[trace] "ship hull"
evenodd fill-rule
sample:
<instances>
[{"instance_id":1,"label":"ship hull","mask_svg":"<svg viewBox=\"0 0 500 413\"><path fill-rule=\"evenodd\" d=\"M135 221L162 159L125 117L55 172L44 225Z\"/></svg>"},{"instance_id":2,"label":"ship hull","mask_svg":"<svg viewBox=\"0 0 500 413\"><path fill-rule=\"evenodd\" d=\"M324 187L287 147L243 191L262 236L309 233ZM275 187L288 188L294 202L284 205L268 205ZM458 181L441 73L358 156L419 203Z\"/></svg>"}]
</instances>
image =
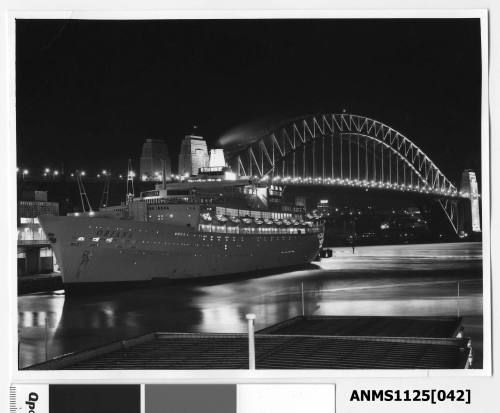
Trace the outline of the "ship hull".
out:
<instances>
[{"instance_id":1,"label":"ship hull","mask_svg":"<svg viewBox=\"0 0 500 413\"><path fill-rule=\"evenodd\" d=\"M62 268L63 280L66 286L85 284L141 282L157 279L179 279L196 278L271 270L277 268L303 265L312 261L322 246L323 233L262 235L250 234L228 234L200 232L193 228L172 225L106 218L41 216L40 222L51 243L56 256Z\"/></svg>"}]
</instances>

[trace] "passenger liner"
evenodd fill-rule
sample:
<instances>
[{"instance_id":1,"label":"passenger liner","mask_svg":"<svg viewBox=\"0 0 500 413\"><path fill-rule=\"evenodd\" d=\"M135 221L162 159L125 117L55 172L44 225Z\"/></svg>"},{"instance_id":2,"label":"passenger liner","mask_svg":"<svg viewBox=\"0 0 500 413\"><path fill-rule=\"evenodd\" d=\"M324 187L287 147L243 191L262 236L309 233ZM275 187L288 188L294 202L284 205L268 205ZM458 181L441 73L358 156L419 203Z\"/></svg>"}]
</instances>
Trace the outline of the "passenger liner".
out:
<instances>
[{"instance_id":1,"label":"passenger liner","mask_svg":"<svg viewBox=\"0 0 500 413\"><path fill-rule=\"evenodd\" d=\"M66 288L83 284L144 281L160 278L180 279L262 271L280 267L295 266L311 262L322 248L324 225L319 216L304 213L303 208L284 204L282 200L282 186L264 185L251 179L234 178L227 180L228 172L217 168L203 168L197 178L174 183L157 184L155 189L143 192L137 197L132 196L121 205L107 207L94 212L74 213L67 216L40 216L39 220L62 267L63 280Z\"/></svg>"}]
</instances>

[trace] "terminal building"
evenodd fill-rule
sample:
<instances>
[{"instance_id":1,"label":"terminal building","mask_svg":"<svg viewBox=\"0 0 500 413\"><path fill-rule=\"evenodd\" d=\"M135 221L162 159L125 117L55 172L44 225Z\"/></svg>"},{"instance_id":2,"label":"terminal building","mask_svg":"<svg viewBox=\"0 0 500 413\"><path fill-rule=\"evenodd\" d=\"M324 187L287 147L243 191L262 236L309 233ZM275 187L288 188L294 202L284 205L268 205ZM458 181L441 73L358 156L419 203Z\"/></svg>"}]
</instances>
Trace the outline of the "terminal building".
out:
<instances>
[{"instance_id":1,"label":"terminal building","mask_svg":"<svg viewBox=\"0 0 500 413\"><path fill-rule=\"evenodd\" d=\"M18 200L17 211L17 250L18 276L42 273L48 273L58 270L58 266L46 235L43 231L39 223L38 217L41 215L59 215L59 204L56 202L47 202L47 191L36 191L31 190L22 192Z\"/></svg>"},{"instance_id":2,"label":"terminal building","mask_svg":"<svg viewBox=\"0 0 500 413\"><path fill-rule=\"evenodd\" d=\"M158 139L146 139L143 145L140 160L140 175L142 181L161 181L163 178L163 173L165 173L165 179L170 178L172 173L171 168L171 162L168 151L168 148L164 140Z\"/></svg>"},{"instance_id":3,"label":"terminal building","mask_svg":"<svg viewBox=\"0 0 500 413\"><path fill-rule=\"evenodd\" d=\"M182 142L179 157L179 169L178 171L179 175L185 175L194 176L198 175L200 168L205 168L209 166L209 156L206 142L203 137L192 135L186 135Z\"/></svg>"}]
</instances>

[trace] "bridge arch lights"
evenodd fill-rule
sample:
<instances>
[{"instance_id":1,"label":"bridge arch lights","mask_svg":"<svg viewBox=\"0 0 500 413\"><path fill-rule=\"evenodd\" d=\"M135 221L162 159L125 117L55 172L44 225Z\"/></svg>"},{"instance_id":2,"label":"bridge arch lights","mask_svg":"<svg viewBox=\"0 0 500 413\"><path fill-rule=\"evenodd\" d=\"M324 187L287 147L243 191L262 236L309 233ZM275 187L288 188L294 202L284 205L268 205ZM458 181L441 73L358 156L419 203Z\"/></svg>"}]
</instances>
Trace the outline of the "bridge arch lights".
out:
<instances>
[{"instance_id":1,"label":"bridge arch lights","mask_svg":"<svg viewBox=\"0 0 500 413\"><path fill-rule=\"evenodd\" d=\"M239 175L252 176L257 179L297 184L328 185L336 185L371 188L382 188L388 190L417 192L437 197L456 233L459 227L458 220L457 199L464 196L458 192L457 188L425 153L422 149L401 133L385 124L370 118L354 114L321 113L297 118L282 122L255 135L229 156L229 163Z\"/></svg>"}]
</instances>

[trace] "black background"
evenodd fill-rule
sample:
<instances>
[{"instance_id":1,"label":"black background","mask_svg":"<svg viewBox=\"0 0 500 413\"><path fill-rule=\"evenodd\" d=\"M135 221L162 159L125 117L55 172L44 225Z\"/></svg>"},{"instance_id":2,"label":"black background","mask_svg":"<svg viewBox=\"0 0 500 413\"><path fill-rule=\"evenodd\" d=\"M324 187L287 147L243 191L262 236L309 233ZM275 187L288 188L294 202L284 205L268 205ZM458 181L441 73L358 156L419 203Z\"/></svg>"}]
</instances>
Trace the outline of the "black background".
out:
<instances>
[{"instance_id":1,"label":"black background","mask_svg":"<svg viewBox=\"0 0 500 413\"><path fill-rule=\"evenodd\" d=\"M473 168L479 174L480 164L481 60L479 19L371 19L325 20L224 20L142 21L16 20L16 60L18 165L40 173L43 167L85 168L91 172L106 168L126 172L127 158L132 157L136 167L144 137L166 138L175 167L181 138L198 124L198 132L212 144L235 127L255 120L285 118L323 111L337 113L343 111L367 116L392 126L422 148L448 177L457 184L462 169Z\"/></svg>"}]
</instances>

